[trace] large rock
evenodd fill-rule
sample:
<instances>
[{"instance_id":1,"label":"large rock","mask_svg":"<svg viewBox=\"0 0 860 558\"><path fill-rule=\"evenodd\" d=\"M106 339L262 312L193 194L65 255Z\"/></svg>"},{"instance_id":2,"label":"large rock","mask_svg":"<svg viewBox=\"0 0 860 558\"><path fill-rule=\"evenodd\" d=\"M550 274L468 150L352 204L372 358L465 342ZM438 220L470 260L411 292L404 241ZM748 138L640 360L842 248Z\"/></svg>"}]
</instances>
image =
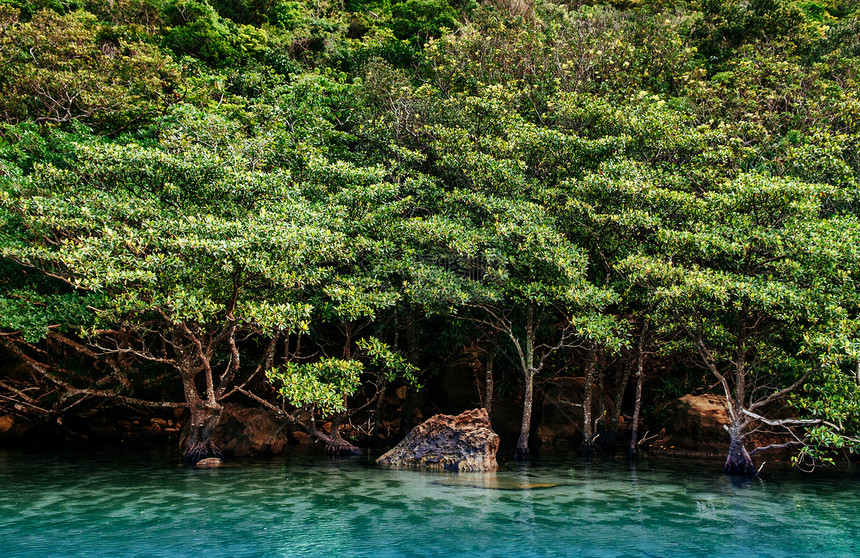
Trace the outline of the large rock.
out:
<instances>
[{"instance_id":1,"label":"large rock","mask_svg":"<svg viewBox=\"0 0 860 558\"><path fill-rule=\"evenodd\" d=\"M664 449L671 449L722 455L728 451L729 437L724 427L730 423L727 402L725 396L708 394L700 395L687 394L676 401L668 430L669 437L662 442Z\"/></svg>"},{"instance_id":2,"label":"large rock","mask_svg":"<svg viewBox=\"0 0 860 558\"><path fill-rule=\"evenodd\" d=\"M15 423L14 418L10 415L6 415L4 416L0 416L0 434L4 434L8 431L13 427Z\"/></svg>"},{"instance_id":3,"label":"large rock","mask_svg":"<svg viewBox=\"0 0 860 558\"><path fill-rule=\"evenodd\" d=\"M11 415L5 415L0 418L0 446L12 446L24 444L32 437L36 437L39 434L31 424L20 420ZM46 436L39 436L40 439Z\"/></svg>"},{"instance_id":4,"label":"large rock","mask_svg":"<svg viewBox=\"0 0 860 558\"><path fill-rule=\"evenodd\" d=\"M498 467L496 456L499 445L499 436L493 431L485 409L475 409L456 416L446 415L436 415L416 427L396 447L377 459L377 463L388 466L438 468L459 471L491 471Z\"/></svg>"}]
</instances>

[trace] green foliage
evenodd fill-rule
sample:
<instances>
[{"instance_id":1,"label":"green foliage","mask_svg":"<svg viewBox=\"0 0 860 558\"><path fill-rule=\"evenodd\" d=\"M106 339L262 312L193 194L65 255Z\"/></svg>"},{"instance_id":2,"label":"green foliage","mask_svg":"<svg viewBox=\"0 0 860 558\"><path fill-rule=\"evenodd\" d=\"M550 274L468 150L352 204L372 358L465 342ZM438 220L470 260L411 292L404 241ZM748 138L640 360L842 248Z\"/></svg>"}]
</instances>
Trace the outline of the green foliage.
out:
<instances>
[{"instance_id":1,"label":"green foliage","mask_svg":"<svg viewBox=\"0 0 860 558\"><path fill-rule=\"evenodd\" d=\"M404 356L391 350L387 345L374 336L358 340L357 345L367 356L371 364L375 366L380 367L385 371L385 379L390 382L398 378L404 379L415 387L419 387L416 382L416 375L418 371L416 366L408 362Z\"/></svg>"},{"instance_id":2,"label":"green foliage","mask_svg":"<svg viewBox=\"0 0 860 558\"><path fill-rule=\"evenodd\" d=\"M326 358L310 363L288 363L284 366L267 372L267 379L275 385L279 395L288 401L293 406L310 409L317 408L324 417L334 413L346 411L348 398L356 393L361 384L362 376L368 373L374 373L390 382L400 379L404 380L417 387L416 378L417 368L377 338L369 337L358 340L356 344L360 351L359 357L367 361Z\"/></svg>"},{"instance_id":3,"label":"green foliage","mask_svg":"<svg viewBox=\"0 0 860 558\"><path fill-rule=\"evenodd\" d=\"M37 125L30 122L26 122L16 125L3 125L2 130L3 141L0 145L0 157L4 162L13 164L25 174L30 174L38 163L45 163L66 169L75 162L74 151L76 144L95 142L99 141L99 137L94 135L93 131L78 121L72 121L66 130L58 130L47 133Z\"/></svg>"},{"instance_id":4,"label":"green foliage","mask_svg":"<svg viewBox=\"0 0 860 558\"><path fill-rule=\"evenodd\" d=\"M448 4L447 0L402 0L392 4L391 11L392 15L391 26L396 38L401 40L412 39L423 42L432 37L440 37L445 29L452 30L457 26L457 12Z\"/></svg>"},{"instance_id":5,"label":"green foliage","mask_svg":"<svg viewBox=\"0 0 860 558\"><path fill-rule=\"evenodd\" d=\"M0 113L5 121L15 123L30 119L38 123L64 124L78 118L102 131L115 132L143 122L157 115L171 100L179 78L178 68L152 44L120 36L110 37L105 36L106 28L87 12L78 11L62 15L49 11L39 11L28 22L21 21L15 11L0 6L0 54L7 62L0 73Z\"/></svg>"},{"instance_id":6,"label":"green foliage","mask_svg":"<svg viewBox=\"0 0 860 558\"><path fill-rule=\"evenodd\" d=\"M165 0L112 0L108 1L94 0L87 0L84 5L88 11L98 16L101 21L111 22L121 28L130 30L140 27L150 34L158 34L165 23L164 13Z\"/></svg>"},{"instance_id":7,"label":"green foliage","mask_svg":"<svg viewBox=\"0 0 860 558\"><path fill-rule=\"evenodd\" d=\"M99 304L101 297L96 294L71 290L60 282L46 278L36 271L5 260L0 260L0 323L0 329L9 332L14 332L27 342L36 343L45 338L51 329L62 332L75 332L82 328L90 328L100 321L92 310L93 306ZM0 222L4 218L0 214Z\"/></svg>"},{"instance_id":8,"label":"green foliage","mask_svg":"<svg viewBox=\"0 0 860 558\"><path fill-rule=\"evenodd\" d=\"M81 7L85 2L81 1L67 0L0 0L0 7L7 6L20 12L22 19L29 20L37 13L46 10L50 10L60 14L64 14L75 11Z\"/></svg>"},{"instance_id":9,"label":"green foliage","mask_svg":"<svg viewBox=\"0 0 860 558\"><path fill-rule=\"evenodd\" d=\"M243 65L252 60L263 59L267 49L268 36L265 30L249 25L238 25L229 20L222 18L210 4L204 0L175 0L169 4L165 12L169 22L173 26L165 38L166 44L175 52L181 55L191 55L216 66Z\"/></svg>"},{"instance_id":10,"label":"green foliage","mask_svg":"<svg viewBox=\"0 0 860 558\"><path fill-rule=\"evenodd\" d=\"M274 4L269 10L267 16L268 21L273 25L278 26L286 30L292 30L300 26L308 17L305 12L303 4L297 1L283 0Z\"/></svg>"},{"instance_id":11,"label":"green foliage","mask_svg":"<svg viewBox=\"0 0 860 558\"><path fill-rule=\"evenodd\" d=\"M342 5L286 0L130 0L66 2L8 0L0 2L0 114L0 330L11 339L34 344L58 331L97 341L102 327L126 327L144 337L185 326L203 338L225 328L242 334L241 358L259 359L260 348L292 331L308 341L292 355L289 339L268 376L289 404L336 414L364 403L384 381L417 384L416 362L431 356L398 353L401 318L423 316L446 331L461 317L503 333L529 375L540 365L524 361L559 343L556 364L581 361L581 346L628 358L634 332L649 322L666 375L656 392L661 400L713 384L686 377L683 363L693 360L728 379L724 388L740 408L806 378L793 392L791 404L810 421L805 456L820 459L832 448L856 449L858 302L856 297L860 160L860 59L856 2L772 0L667 4L656 2L568 5L550 3L353 0Z\"/></svg>"},{"instance_id":12,"label":"green foliage","mask_svg":"<svg viewBox=\"0 0 860 558\"><path fill-rule=\"evenodd\" d=\"M316 362L299 364L289 362L282 370L276 369L267 372L268 380L278 386L278 393L293 405L299 407L316 407L326 416L346 409L345 401L348 396L353 394L360 384L360 376L364 366L359 361L328 358Z\"/></svg>"},{"instance_id":13,"label":"green foliage","mask_svg":"<svg viewBox=\"0 0 860 558\"><path fill-rule=\"evenodd\" d=\"M797 50L806 49L814 39L817 29L808 22L807 18L800 6L792 0L753 0L746 2L715 0L704 0L701 5L702 17L694 32L694 37L701 46L700 50L710 64L717 65L729 58L734 50L746 44L761 42L775 42Z\"/></svg>"}]
</instances>

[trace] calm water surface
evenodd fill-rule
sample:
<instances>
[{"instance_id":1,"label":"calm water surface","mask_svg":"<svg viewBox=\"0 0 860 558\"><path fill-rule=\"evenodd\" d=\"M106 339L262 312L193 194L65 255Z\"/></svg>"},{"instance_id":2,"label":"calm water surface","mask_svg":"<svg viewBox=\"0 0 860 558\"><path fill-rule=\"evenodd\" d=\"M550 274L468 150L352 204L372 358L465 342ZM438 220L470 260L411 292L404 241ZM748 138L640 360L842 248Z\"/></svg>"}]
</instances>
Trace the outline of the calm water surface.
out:
<instances>
[{"instance_id":1,"label":"calm water surface","mask_svg":"<svg viewBox=\"0 0 860 558\"><path fill-rule=\"evenodd\" d=\"M812 476L781 470L768 480L732 481L718 474L719 463L670 460L584 462L562 453L548 454L528 466L509 463L493 474L449 474L379 469L368 460L337 460L301 455L266 461L245 462L215 470L182 469L170 455L45 454L0 450L0 556L153 556L241 557L288 556L590 556L860 556L860 520L857 509L860 475L856 469Z\"/></svg>"}]
</instances>

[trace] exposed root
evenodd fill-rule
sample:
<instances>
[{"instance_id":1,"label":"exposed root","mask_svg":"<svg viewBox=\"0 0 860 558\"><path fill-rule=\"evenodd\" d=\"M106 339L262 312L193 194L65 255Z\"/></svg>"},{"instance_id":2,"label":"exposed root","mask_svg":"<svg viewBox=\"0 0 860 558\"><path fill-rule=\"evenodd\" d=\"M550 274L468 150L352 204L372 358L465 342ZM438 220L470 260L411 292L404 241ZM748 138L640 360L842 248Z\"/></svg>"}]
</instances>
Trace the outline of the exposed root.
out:
<instances>
[{"instance_id":1,"label":"exposed root","mask_svg":"<svg viewBox=\"0 0 860 558\"><path fill-rule=\"evenodd\" d=\"M223 458L222 453L216 445L210 441L206 442L200 442L189 444L184 457L185 465L193 466L202 460L210 457Z\"/></svg>"},{"instance_id":2,"label":"exposed root","mask_svg":"<svg viewBox=\"0 0 860 558\"><path fill-rule=\"evenodd\" d=\"M531 453L527 447L517 447L514 458L517 461L531 461Z\"/></svg>"},{"instance_id":3,"label":"exposed root","mask_svg":"<svg viewBox=\"0 0 860 558\"><path fill-rule=\"evenodd\" d=\"M757 472L754 466L750 455L744 445L744 438L733 433L728 454L723 468L723 472L728 475L735 476L743 476L752 477L756 476Z\"/></svg>"},{"instance_id":4,"label":"exposed root","mask_svg":"<svg viewBox=\"0 0 860 558\"><path fill-rule=\"evenodd\" d=\"M341 442L335 443L328 443L326 449L326 453L331 456L353 456L362 455L363 451L359 448L345 441Z\"/></svg>"},{"instance_id":5,"label":"exposed root","mask_svg":"<svg viewBox=\"0 0 860 558\"><path fill-rule=\"evenodd\" d=\"M579 448L578 452L580 456L589 459L593 457L595 452L595 448L593 443L584 439Z\"/></svg>"}]
</instances>

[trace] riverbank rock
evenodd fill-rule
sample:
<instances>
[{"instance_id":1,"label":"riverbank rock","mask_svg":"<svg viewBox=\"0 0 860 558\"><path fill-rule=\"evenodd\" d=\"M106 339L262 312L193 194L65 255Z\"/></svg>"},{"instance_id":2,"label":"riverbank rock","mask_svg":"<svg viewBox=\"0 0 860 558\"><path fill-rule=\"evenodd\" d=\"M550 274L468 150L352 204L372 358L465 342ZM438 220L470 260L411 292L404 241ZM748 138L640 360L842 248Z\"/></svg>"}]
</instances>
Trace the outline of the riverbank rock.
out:
<instances>
[{"instance_id":1,"label":"riverbank rock","mask_svg":"<svg viewBox=\"0 0 860 558\"><path fill-rule=\"evenodd\" d=\"M725 396L708 394L700 395L687 394L677 400L672 411L672 418L667 427L666 437L654 443L653 449L661 452L708 456L724 456L728 450L729 437L723 426L730 423L727 402Z\"/></svg>"},{"instance_id":2,"label":"riverbank rock","mask_svg":"<svg viewBox=\"0 0 860 558\"><path fill-rule=\"evenodd\" d=\"M0 447L5 446L14 446L23 444L31 437L36 437L37 433L31 424L25 422L10 415L0 416ZM39 434L38 438L43 439L48 436Z\"/></svg>"},{"instance_id":3,"label":"riverbank rock","mask_svg":"<svg viewBox=\"0 0 860 558\"><path fill-rule=\"evenodd\" d=\"M194 465L198 468L215 468L220 467L223 463L221 459L216 457L209 457L211 458L206 458L199 461Z\"/></svg>"},{"instance_id":4,"label":"riverbank rock","mask_svg":"<svg viewBox=\"0 0 860 558\"><path fill-rule=\"evenodd\" d=\"M0 434L4 434L8 431L13 427L15 423L14 418L10 415L0 416Z\"/></svg>"},{"instance_id":5,"label":"riverbank rock","mask_svg":"<svg viewBox=\"0 0 860 558\"><path fill-rule=\"evenodd\" d=\"M498 467L496 456L499 445L499 437L492 429L488 415L484 409L475 409L456 416L448 415L436 415L416 427L396 447L377 459L377 463L387 466L406 467L440 468L457 471L491 471Z\"/></svg>"}]
</instances>

